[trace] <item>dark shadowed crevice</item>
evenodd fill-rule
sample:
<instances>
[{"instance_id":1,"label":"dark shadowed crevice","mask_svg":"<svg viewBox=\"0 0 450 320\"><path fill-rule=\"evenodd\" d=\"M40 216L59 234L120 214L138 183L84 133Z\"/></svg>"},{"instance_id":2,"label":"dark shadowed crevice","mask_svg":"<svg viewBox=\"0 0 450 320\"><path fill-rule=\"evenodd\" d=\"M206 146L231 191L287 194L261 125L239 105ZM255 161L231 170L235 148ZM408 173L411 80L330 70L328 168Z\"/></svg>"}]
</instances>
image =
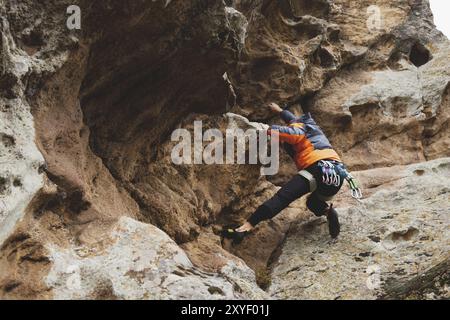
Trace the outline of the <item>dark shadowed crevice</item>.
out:
<instances>
[{"instance_id":1,"label":"dark shadowed crevice","mask_svg":"<svg viewBox=\"0 0 450 320\"><path fill-rule=\"evenodd\" d=\"M281 0L277 1L284 15L288 17L295 17L297 18L308 15L313 16L319 18L326 18L328 15L330 10L330 6L327 0Z\"/></svg>"},{"instance_id":2,"label":"dark shadowed crevice","mask_svg":"<svg viewBox=\"0 0 450 320\"><path fill-rule=\"evenodd\" d=\"M429 62L432 58L430 51L423 45L420 43L415 43L412 47L409 56L411 62L417 67L424 65Z\"/></svg>"},{"instance_id":3,"label":"dark shadowed crevice","mask_svg":"<svg viewBox=\"0 0 450 320\"><path fill-rule=\"evenodd\" d=\"M333 68L335 65L335 59L331 52L325 48L319 48L316 53L315 56L315 60L317 64L318 64L322 67L327 69L329 68Z\"/></svg>"},{"instance_id":4,"label":"dark shadowed crevice","mask_svg":"<svg viewBox=\"0 0 450 320\"><path fill-rule=\"evenodd\" d=\"M177 171L182 169L172 167L164 161L166 154L163 149L166 142L170 142L172 132L192 114L216 115L228 112L230 87L224 76L236 55L236 40L230 35L234 32L227 22L223 3L209 2L204 9L199 2L183 9L186 21L166 18L162 19L155 11L149 11L148 17L124 31L114 25L91 43L88 63L80 92L81 107L84 122L89 129L89 145L94 154L100 158L119 186L126 190L139 207L141 221L153 224L167 233L179 244L191 241L198 236L198 226L206 213L194 207L198 204L198 195L185 196L192 191ZM181 14L168 8L163 14ZM172 172L168 173L163 165L169 166ZM187 212L188 217L183 217L183 212Z\"/></svg>"}]
</instances>

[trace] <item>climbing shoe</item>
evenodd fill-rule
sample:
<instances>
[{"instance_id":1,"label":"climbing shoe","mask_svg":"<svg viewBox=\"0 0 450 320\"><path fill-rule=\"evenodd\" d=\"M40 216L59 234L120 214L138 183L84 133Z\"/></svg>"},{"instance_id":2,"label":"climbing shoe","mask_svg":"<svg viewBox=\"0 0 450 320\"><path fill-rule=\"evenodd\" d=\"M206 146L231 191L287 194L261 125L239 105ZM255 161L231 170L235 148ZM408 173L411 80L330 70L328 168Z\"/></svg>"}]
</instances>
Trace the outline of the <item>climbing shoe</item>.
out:
<instances>
[{"instance_id":1,"label":"climbing shoe","mask_svg":"<svg viewBox=\"0 0 450 320\"><path fill-rule=\"evenodd\" d=\"M245 237L250 233L248 232L239 232L232 228L226 228L222 230L222 237L224 238L233 240L234 245L235 244L238 244L242 242Z\"/></svg>"},{"instance_id":2,"label":"climbing shoe","mask_svg":"<svg viewBox=\"0 0 450 320\"><path fill-rule=\"evenodd\" d=\"M332 205L327 209L326 214L326 216L328 221L329 231L330 234L333 239L337 238L340 232L340 225L337 212L333 207L333 205Z\"/></svg>"}]
</instances>

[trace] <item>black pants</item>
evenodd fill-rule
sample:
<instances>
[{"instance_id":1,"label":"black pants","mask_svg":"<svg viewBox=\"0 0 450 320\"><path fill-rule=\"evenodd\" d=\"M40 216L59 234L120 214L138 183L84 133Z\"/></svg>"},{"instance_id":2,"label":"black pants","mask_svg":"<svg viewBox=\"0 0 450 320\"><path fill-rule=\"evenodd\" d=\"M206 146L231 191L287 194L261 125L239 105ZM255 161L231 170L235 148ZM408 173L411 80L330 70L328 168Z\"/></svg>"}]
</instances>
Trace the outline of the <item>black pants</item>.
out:
<instances>
[{"instance_id":1,"label":"black pants","mask_svg":"<svg viewBox=\"0 0 450 320\"><path fill-rule=\"evenodd\" d=\"M255 212L248 220L251 225L255 226L264 220L268 220L274 217L287 207L294 201L311 192L309 182L307 179L300 175L296 175L271 198L258 208ZM322 181L322 172L320 167L316 164L306 169L308 171L313 175L317 183L317 189L307 198L307 206L309 210L313 212L317 216L323 216L328 208L328 205L325 201L321 200L319 195L327 197L336 195L342 187L343 180L338 187L325 185Z\"/></svg>"}]
</instances>

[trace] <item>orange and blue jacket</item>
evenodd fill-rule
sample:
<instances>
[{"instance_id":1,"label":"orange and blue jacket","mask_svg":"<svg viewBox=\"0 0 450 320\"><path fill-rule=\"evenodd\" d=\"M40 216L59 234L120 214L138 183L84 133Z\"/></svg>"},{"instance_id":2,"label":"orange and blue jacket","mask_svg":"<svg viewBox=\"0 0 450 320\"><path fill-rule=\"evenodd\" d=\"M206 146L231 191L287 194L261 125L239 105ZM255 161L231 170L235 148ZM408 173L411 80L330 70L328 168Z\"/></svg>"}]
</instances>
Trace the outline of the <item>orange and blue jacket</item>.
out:
<instances>
[{"instance_id":1,"label":"orange and blue jacket","mask_svg":"<svg viewBox=\"0 0 450 320\"><path fill-rule=\"evenodd\" d=\"M305 169L321 160L333 160L341 162L339 155L337 153L332 147L329 141L319 126L315 122L310 113L306 114L297 119L291 112L284 110L281 114L282 119L289 125L287 126L283 126L273 125L269 130L269 134L273 134L273 131L278 131L279 135L280 143L286 143L292 146L294 160L298 169L301 170Z\"/></svg>"}]
</instances>

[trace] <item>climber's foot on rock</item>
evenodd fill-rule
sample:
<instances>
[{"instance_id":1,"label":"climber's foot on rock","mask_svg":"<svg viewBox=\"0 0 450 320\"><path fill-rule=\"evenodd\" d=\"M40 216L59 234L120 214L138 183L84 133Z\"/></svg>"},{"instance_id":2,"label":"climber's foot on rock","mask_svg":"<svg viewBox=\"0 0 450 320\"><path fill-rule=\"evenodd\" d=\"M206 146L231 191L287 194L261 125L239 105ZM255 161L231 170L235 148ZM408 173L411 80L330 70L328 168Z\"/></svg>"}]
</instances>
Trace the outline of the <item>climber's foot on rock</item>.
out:
<instances>
[{"instance_id":1,"label":"climber's foot on rock","mask_svg":"<svg viewBox=\"0 0 450 320\"><path fill-rule=\"evenodd\" d=\"M233 241L233 244L237 244L241 243L244 239L249 233L249 231L239 231L238 229L230 228L225 228L222 230L222 234L223 238L229 239Z\"/></svg>"},{"instance_id":2,"label":"climber's foot on rock","mask_svg":"<svg viewBox=\"0 0 450 320\"><path fill-rule=\"evenodd\" d=\"M248 222L246 222L241 226L237 228L229 227L224 228L222 232L222 236L225 238L233 240L233 244L237 244L241 243L244 238L252 231L254 227Z\"/></svg>"},{"instance_id":3,"label":"climber's foot on rock","mask_svg":"<svg viewBox=\"0 0 450 320\"><path fill-rule=\"evenodd\" d=\"M337 212L333 207L332 204L327 210L326 215L328 221L329 231L329 232L332 238L335 239L339 236L340 232L340 225Z\"/></svg>"}]
</instances>

